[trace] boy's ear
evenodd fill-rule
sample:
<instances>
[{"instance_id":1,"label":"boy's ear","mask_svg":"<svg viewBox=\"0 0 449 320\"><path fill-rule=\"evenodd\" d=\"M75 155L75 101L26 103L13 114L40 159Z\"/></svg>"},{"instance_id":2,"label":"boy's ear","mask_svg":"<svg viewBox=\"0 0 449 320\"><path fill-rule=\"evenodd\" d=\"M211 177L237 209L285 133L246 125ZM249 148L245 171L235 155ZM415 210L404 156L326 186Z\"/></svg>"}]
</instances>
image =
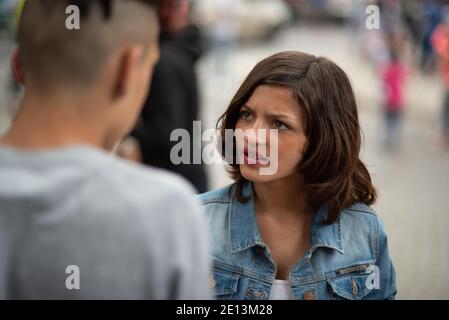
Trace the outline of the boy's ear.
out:
<instances>
[{"instance_id":1,"label":"boy's ear","mask_svg":"<svg viewBox=\"0 0 449 320\"><path fill-rule=\"evenodd\" d=\"M119 58L118 64L118 70L116 74L114 89L114 96L119 97L125 95L129 91L133 84L132 83L133 72L137 71L142 60L143 48L142 46L131 46L124 51Z\"/></svg>"},{"instance_id":2,"label":"boy's ear","mask_svg":"<svg viewBox=\"0 0 449 320\"><path fill-rule=\"evenodd\" d=\"M20 52L18 47L16 47L13 52L12 56L12 60L11 63L14 76L17 82L22 85L25 85L25 78L20 58Z\"/></svg>"}]
</instances>

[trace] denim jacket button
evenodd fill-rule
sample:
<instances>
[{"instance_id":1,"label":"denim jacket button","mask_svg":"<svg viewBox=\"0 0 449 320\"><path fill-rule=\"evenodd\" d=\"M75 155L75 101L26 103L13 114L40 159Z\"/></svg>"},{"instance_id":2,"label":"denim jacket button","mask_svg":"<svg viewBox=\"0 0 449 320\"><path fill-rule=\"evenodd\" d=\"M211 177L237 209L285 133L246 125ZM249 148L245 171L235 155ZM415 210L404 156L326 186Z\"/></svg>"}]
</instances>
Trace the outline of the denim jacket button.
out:
<instances>
[{"instance_id":1,"label":"denim jacket button","mask_svg":"<svg viewBox=\"0 0 449 320\"><path fill-rule=\"evenodd\" d=\"M312 291L309 291L305 292L303 296L304 300L316 300L316 296L314 292Z\"/></svg>"}]
</instances>

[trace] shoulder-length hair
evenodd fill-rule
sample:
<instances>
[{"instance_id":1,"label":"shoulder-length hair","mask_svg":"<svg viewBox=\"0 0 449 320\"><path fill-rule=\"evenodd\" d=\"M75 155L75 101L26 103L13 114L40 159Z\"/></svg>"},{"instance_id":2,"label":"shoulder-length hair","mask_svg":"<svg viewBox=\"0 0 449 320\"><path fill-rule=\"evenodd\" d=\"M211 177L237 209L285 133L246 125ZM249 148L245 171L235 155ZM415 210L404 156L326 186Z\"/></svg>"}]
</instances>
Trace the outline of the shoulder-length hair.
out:
<instances>
[{"instance_id":1,"label":"shoulder-length hair","mask_svg":"<svg viewBox=\"0 0 449 320\"><path fill-rule=\"evenodd\" d=\"M357 202L361 202L371 205L376 201L377 193L367 169L359 157L362 139L361 129L359 124L357 107L354 94L349 79L343 70L330 60L300 52L289 51L276 54L259 62L249 74L231 101L227 109L217 122L221 137L225 137L225 129L234 130L240 114L240 109L250 98L257 87L261 85L283 86L292 90L302 110L307 146L302 160L299 165L298 170L304 177L308 199L315 210L325 204L328 210L326 224L334 223L339 217L341 211ZM231 176L236 182L236 194L239 201L246 202L249 198L243 197L242 190L246 181L241 174L239 164L234 160L227 168ZM221 139L219 146L222 156L225 149L225 139ZM234 142L234 156L236 155Z\"/></svg>"}]
</instances>

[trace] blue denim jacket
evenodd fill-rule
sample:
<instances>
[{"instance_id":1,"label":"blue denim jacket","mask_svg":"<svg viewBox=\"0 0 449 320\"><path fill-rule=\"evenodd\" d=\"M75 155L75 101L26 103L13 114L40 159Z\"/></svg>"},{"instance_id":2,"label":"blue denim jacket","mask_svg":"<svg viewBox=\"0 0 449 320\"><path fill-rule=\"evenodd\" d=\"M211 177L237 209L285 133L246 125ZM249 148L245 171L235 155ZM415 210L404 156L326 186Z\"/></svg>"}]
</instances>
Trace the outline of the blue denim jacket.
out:
<instances>
[{"instance_id":1,"label":"blue denim jacket","mask_svg":"<svg viewBox=\"0 0 449 320\"><path fill-rule=\"evenodd\" d=\"M341 212L340 219L332 225L321 224L326 215L325 206L321 207L314 215L310 248L291 270L289 276L292 296L296 299L347 299L351 300L370 299L393 299L396 294L395 271L388 252L387 237L382 222L368 205L357 203ZM235 198L235 184L224 188L208 192L199 196L206 219L208 223L211 240L212 275L210 281L217 299L244 299L261 300L268 299L276 273L276 268L268 248L262 241L257 225L255 215L254 199L242 204ZM244 196L251 195L252 187L248 182L243 189Z\"/></svg>"}]
</instances>

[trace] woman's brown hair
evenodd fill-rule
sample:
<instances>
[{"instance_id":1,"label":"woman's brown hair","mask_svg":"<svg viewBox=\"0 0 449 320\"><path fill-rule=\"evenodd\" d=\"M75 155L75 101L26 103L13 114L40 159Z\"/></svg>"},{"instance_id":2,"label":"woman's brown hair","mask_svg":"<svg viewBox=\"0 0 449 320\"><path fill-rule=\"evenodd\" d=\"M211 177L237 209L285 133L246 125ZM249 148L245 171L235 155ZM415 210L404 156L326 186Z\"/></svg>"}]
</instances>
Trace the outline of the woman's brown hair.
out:
<instances>
[{"instance_id":1,"label":"woman's brown hair","mask_svg":"<svg viewBox=\"0 0 449 320\"><path fill-rule=\"evenodd\" d=\"M338 219L341 211L357 202L361 202L371 205L376 201L377 195L368 170L359 158L362 137L355 98L349 79L343 70L330 60L300 52L289 51L276 54L265 59L257 64L247 77L233 98L224 114L220 118L217 123L222 137L225 137L225 129L234 130L240 115L240 109L249 99L259 85L274 85L289 88L294 92L303 114L305 133L307 137L307 146L298 170L304 176L308 198L313 208L316 209L323 205L327 205L328 213L325 223L330 224ZM247 181L242 177L238 162L234 161L228 167L229 174L236 182L236 191L239 201L244 202L249 199L242 196L242 187ZM225 148L225 138L219 146L223 156Z\"/></svg>"}]
</instances>

